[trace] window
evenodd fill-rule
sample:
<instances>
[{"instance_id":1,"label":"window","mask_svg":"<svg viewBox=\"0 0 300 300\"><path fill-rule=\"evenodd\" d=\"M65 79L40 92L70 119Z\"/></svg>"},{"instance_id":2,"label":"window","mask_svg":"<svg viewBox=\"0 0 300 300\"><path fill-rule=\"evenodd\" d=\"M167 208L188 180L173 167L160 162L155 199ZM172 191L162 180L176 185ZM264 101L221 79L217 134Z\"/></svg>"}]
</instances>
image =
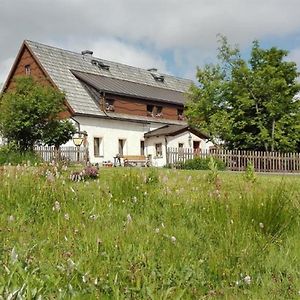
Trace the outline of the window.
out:
<instances>
[{"instance_id":1,"label":"window","mask_svg":"<svg viewBox=\"0 0 300 300\"><path fill-rule=\"evenodd\" d=\"M145 145L144 141L140 141L140 155L145 155Z\"/></svg>"},{"instance_id":2,"label":"window","mask_svg":"<svg viewBox=\"0 0 300 300\"><path fill-rule=\"evenodd\" d=\"M184 120L183 109L177 109L177 112L178 120Z\"/></svg>"},{"instance_id":3,"label":"window","mask_svg":"<svg viewBox=\"0 0 300 300\"><path fill-rule=\"evenodd\" d=\"M29 64L25 65L25 75L29 76L30 74L31 76L31 68Z\"/></svg>"},{"instance_id":4,"label":"window","mask_svg":"<svg viewBox=\"0 0 300 300\"><path fill-rule=\"evenodd\" d=\"M156 145L155 143L156 156L158 157L162 157L162 143L157 143Z\"/></svg>"},{"instance_id":5,"label":"window","mask_svg":"<svg viewBox=\"0 0 300 300\"><path fill-rule=\"evenodd\" d=\"M101 152L101 146L102 138L96 137L94 137L94 156L96 157L100 157L102 153Z\"/></svg>"},{"instance_id":6,"label":"window","mask_svg":"<svg viewBox=\"0 0 300 300\"><path fill-rule=\"evenodd\" d=\"M184 143L178 143L178 147L179 149L183 149L184 145Z\"/></svg>"},{"instance_id":7,"label":"window","mask_svg":"<svg viewBox=\"0 0 300 300\"><path fill-rule=\"evenodd\" d=\"M106 111L112 111L112 113L115 109L114 108L114 99L108 99L104 100L106 101Z\"/></svg>"},{"instance_id":8,"label":"window","mask_svg":"<svg viewBox=\"0 0 300 300\"><path fill-rule=\"evenodd\" d=\"M119 150L118 154L122 157L124 154L124 148L126 140L124 139L119 139L118 142L118 152Z\"/></svg>"},{"instance_id":9,"label":"window","mask_svg":"<svg viewBox=\"0 0 300 300\"><path fill-rule=\"evenodd\" d=\"M153 115L154 105L147 105L147 116L152 116L153 118Z\"/></svg>"},{"instance_id":10,"label":"window","mask_svg":"<svg viewBox=\"0 0 300 300\"><path fill-rule=\"evenodd\" d=\"M150 105L147 105L147 116L156 117L161 117L163 116L162 109L163 111L163 107L162 106L152 105L148 104Z\"/></svg>"}]
</instances>

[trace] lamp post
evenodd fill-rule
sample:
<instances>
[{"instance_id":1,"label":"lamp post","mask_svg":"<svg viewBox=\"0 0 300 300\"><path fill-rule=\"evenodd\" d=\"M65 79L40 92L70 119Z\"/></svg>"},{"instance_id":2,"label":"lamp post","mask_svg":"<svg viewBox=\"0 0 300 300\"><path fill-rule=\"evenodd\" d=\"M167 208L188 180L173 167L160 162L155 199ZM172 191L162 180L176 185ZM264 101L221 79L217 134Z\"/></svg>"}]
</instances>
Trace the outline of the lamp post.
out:
<instances>
[{"instance_id":1,"label":"lamp post","mask_svg":"<svg viewBox=\"0 0 300 300\"><path fill-rule=\"evenodd\" d=\"M190 132L189 131L188 140L190 148L192 147L192 136Z\"/></svg>"},{"instance_id":2,"label":"lamp post","mask_svg":"<svg viewBox=\"0 0 300 300\"><path fill-rule=\"evenodd\" d=\"M83 141L83 132L76 132L72 139L74 144L77 148L77 162L79 162L80 158L80 147Z\"/></svg>"}]
</instances>

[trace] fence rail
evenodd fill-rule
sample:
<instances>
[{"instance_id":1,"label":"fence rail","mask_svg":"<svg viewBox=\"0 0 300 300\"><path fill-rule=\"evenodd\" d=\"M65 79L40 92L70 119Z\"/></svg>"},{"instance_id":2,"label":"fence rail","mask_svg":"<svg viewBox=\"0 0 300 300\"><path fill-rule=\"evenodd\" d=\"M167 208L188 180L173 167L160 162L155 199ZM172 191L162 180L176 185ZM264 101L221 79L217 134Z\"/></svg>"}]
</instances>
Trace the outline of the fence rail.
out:
<instances>
[{"instance_id":1,"label":"fence rail","mask_svg":"<svg viewBox=\"0 0 300 300\"><path fill-rule=\"evenodd\" d=\"M279 172L300 173L300 153L286 153L274 152L252 151L231 150L217 149L212 149L208 151L194 151L194 149L186 148L181 149L175 148L167 148L167 164L173 167L180 167L184 161L198 157L205 158L210 156L224 161L228 170L237 171L244 171L247 165L251 163L257 172Z\"/></svg>"},{"instance_id":2,"label":"fence rail","mask_svg":"<svg viewBox=\"0 0 300 300\"><path fill-rule=\"evenodd\" d=\"M60 147L58 150L54 148L56 147L40 146L35 146L34 150L43 160L49 162L55 160L65 161L72 162L78 162L82 163L88 161L88 152L87 148L83 147L78 148L74 146L70 146Z\"/></svg>"}]
</instances>

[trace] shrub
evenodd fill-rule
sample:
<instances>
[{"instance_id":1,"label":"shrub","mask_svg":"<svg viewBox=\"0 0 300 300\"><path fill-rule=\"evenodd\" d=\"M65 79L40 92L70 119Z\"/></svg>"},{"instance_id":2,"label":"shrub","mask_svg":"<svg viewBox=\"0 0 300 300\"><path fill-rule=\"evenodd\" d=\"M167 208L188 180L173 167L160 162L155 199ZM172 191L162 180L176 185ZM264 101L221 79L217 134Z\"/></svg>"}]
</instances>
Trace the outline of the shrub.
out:
<instances>
[{"instance_id":1,"label":"shrub","mask_svg":"<svg viewBox=\"0 0 300 300\"><path fill-rule=\"evenodd\" d=\"M93 166L87 166L81 171L74 171L70 176L70 180L74 181L78 181L90 179L94 179L98 178L98 171L97 167Z\"/></svg>"},{"instance_id":2,"label":"shrub","mask_svg":"<svg viewBox=\"0 0 300 300\"><path fill-rule=\"evenodd\" d=\"M1 147L0 148L0 165L11 164L11 165L15 165L27 163L33 164L40 163L42 162L41 158L34 152L32 151L28 151L22 152L17 149L16 148L11 146L6 145Z\"/></svg>"},{"instance_id":3,"label":"shrub","mask_svg":"<svg viewBox=\"0 0 300 300\"><path fill-rule=\"evenodd\" d=\"M194 159L188 160L183 163L180 164L180 168L182 169L193 170L209 170L210 168L210 157L203 158L199 157L195 157ZM218 170L225 170L226 166L224 162L222 160L214 158L214 162L217 169Z\"/></svg>"}]
</instances>

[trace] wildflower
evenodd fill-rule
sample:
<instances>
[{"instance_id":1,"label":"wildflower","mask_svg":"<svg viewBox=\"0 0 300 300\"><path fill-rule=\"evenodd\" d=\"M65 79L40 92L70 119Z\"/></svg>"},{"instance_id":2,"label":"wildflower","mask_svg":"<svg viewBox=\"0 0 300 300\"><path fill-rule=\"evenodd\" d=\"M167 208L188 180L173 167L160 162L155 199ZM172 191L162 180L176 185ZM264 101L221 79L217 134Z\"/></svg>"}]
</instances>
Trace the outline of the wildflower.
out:
<instances>
[{"instance_id":1,"label":"wildflower","mask_svg":"<svg viewBox=\"0 0 300 300\"><path fill-rule=\"evenodd\" d=\"M10 222L14 222L15 220L14 216L10 215L8 218L9 223Z\"/></svg>"},{"instance_id":2,"label":"wildflower","mask_svg":"<svg viewBox=\"0 0 300 300\"><path fill-rule=\"evenodd\" d=\"M18 260L18 255L14 246L13 248L10 255L12 263L13 264L17 262Z\"/></svg>"},{"instance_id":3,"label":"wildflower","mask_svg":"<svg viewBox=\"0 0 300 300\"><path fill-rule=\"evenodd\" d=\"M55 201L54 205L52 209L54 210L52 211L56 211L59 212L60 210L60 203L57 201Z\"/></svg>"},{"instance_id":4,"label":"wildflower","mask_svg":"<svg viewBox=\"0 0 300 300\"><path fill-rule=\"evenodd\" d=\"M168 176L165 175L162 179L163 183L166 183L168 180L169 179Z\"/></svg>"},{"instance_id":5,"label":"wildflower","mask_svg":"<svg viewBox=\"0 0 300 300\"><path fill-rule=\"evenodd\" d=\"M65 219L68 220L70 219L69 214L67 212L64 216Z\"/></svg>"},{"instance_id":6,"label":"wildflower","mask_svg":"<svg viewBox=\"0 0 300 300\"><path fill-rule=\"evenodd\" d=\"M91 220L95 220L99 217L97 216L93 214L94 215L90 215L89 217Z\"/></svg>"},{"instance_id":7,"label":"wildflower","mask_svg":"<svg viewBox=\"0 0 300 300\"><path fill-rule=\"evenodd\" d=\"M244 282L248 285L252 284L251 283L251 277L248 275L247 274L244 278Z\"/></svg>"},{"instance_id":8,"label":"wildflower","mask_svg":"<svg viewBox=\"0 0 300 300\"><path fill-rule=\"evenodd\" d=\"M127 224L130 224L132 222L132 218L130 214L128 214L127 217Z\"/></svg>"},{"instance_id":9,"label":"wildflower","mask_svg":"<svg viewBox=\"0 0 300 300\"><path fill-rule=\"evenodd\" d=\"M133 198L133 202L136 203L137 201L137 197L135 195Z\"/></svg>"},{"instance_id":10,"label":"wildflower","mask_svg":"<svg viewBox=\"0 0 300 300\"><path fill-rule=\"evenodd\" d=\"M83 284L84 282L85 284L88 280L88 276L87 275L89 274L85 273L82 277Z\"/></svg>"},{"instance_id":11,"label":"wildflower","mask_svg":"<svg viewBox=\"0 0 300 300\"><path fill-rule=\"evenodd\" d=\"M155 233L159 233L160 231L159 227L158 229L157 227L155 230Z\"/></svg>"},{"instance_id":12,"label":"wildflower","mask_svg":"<svg viewBox=\"0 0 300 300\"><path fill-rule=\"evenodd\" d=\"M264 228L264 224L263 223L259 223L259 226L262 230Z\"/></svg>"},{"instance_id":13,"label":"wildflower","mask_svg":"<svg viewBox=\"0 0 300 300\"><path fill-rule=\"evenodd\" d=\"M144 196L147 196L147 191L145 191L144 194Z\"/></svg>"},{"instance_id":14,"label":"wildflower","mask_svg":"<svg viewBox=\"0 0 300 300\"><path fill-rule=\"evenodd\" d=\"M76 265L72 259L70 258L68 258L67 262L67 266L69 271L73 271L73 269L74 269Z\"/></svg>"},{"instance_id":15,"label":"wildflower","mask_svg":"<svg viewBox=\"0 0 300 300\"><path fill-rule=\"evenodd\" d=\"M176 241L176 237L172 236L171 235L171 239L170 237L172 243L175 243Z\"/></svg>"},{"instance_id":16,"label":"wildflower","mask_svg":"<svg viewBox=\"0 0 300 300\"><path fill-rule=\"evenodd\" d=\"M94 285L96 285L97 287L98 283L98 278L96 277L94 281Z\"/></svg>"}]
</instances>

